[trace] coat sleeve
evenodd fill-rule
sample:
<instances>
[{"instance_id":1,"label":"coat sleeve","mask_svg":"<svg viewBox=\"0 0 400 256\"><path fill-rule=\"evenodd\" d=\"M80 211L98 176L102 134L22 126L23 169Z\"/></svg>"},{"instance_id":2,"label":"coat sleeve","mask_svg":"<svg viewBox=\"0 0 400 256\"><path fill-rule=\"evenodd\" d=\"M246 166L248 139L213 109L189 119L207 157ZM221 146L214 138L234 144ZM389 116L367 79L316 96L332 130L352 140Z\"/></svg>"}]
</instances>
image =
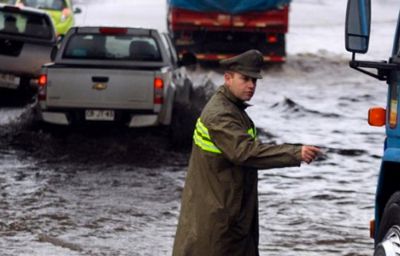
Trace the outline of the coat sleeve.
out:
<instances>
[{"instance_id":1,"label":"coat sleeve","mask_svg":"<svg viewBox=\"0 0 400 256\"><path fill-rule=\"evenodd\" d=\"M248 134L246 129L234 115L230 113L224 113L223 115L219 115L211 120L209 122L208 128L210 136L212 140L226 158L235 164L260 169L264 169L295 166L300 166L301 162L301 146L297 145L284 144L280 145L272 145L266 144Z\"/></svg>"}]
</instances>

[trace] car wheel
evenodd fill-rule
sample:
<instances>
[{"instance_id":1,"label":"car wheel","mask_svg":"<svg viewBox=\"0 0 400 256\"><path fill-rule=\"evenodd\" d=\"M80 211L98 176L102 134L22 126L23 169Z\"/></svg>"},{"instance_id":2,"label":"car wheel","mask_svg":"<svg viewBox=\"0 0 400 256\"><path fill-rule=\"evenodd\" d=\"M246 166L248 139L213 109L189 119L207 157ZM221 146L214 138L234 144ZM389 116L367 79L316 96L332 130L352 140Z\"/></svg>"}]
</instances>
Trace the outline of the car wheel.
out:
<instances>
[{"instance_id":1,"label":"car wheel","mask_svg":"<svg viewBox=\"0 0 400 256\"><path fill-rule=\"evenodd\" d=\"M382 217L379 229L375 241L377 245L373 256L394 256L399 255L400 251L400 191L393 194L386 205Z\"/></svg>"},{"instance_id":2,"label":"car wheel","mask_svg":"<svg viewBox=\"0 0 400 256\"><path fill-rule=\"evenodd\" d=\"M190 147L192 139L195 122L193 115L188 105L183 105L175 103L175 106L172 113L172 117L171 124L169 127L169 136L171 144L175 148L179 148L184 149Z\"/></svg>"}]
</instances>

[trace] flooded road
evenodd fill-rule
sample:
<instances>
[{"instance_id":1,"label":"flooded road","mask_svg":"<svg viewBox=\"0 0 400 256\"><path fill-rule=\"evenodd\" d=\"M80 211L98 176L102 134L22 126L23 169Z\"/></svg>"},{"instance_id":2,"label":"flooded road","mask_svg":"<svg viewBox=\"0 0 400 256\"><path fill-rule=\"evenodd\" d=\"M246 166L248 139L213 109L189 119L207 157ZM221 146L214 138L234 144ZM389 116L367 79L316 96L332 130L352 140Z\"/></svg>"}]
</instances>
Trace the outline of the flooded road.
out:
<instances>
[{"instance_id":1,"label":"flooded road","mask_svg":"<svg viewBox=\"0 0 400 256\"><path fill-rule=\"evenodd\" d=\"M165 129L128 129L112 127L73 129L42 126L35 122L30 105L16 106L4 103L0 109L0 255L59 256L91 255L118 256L170 256L179 212L180 200L190 148L173 146ZM309 0L294 6L292 31L289 38L289 54L287 63L279 67L267 67L264 71L264 79L260 81L248 112L258 128L261 139L271 143L301 143L319 145L326 154L310 166L259 171L260 231L260 255L311 256L363 256L372 255L373 242L369 237L369 221L374 215L373 205L385 129L369 127L367 123L368 107L385 105L387 85L349 69L347 62L351 55L344 54L342 45L331 42L343 36L343 23L331 26L329 18L317 26L308 19L302 20L298 10L308 10L311 4L323 8L331 7L329 1ZM193 98L204 96L204 84L222 84L222 71L200 68L190 74L196 86ZM306 48L307 44L315 44L313 34L317 30L331 36L328 50L321 50L319 46ZM95 23L88 11L81 19ZM387 38L390 34L389 26L379 33ZM374 55L384 57L388 51L382 48ZM93 15L103 7L99 6L90 10ZM181 127L182 131L190 130L194 127ZM309 32L310 41L301 41L307 36ZM332 2L333 7L340 5Z\"/></svg>"},{"instance_id":2,"label":"flooded road","mask_svg":"<svg viewBox=\"0 0 400 256\"><path fill-rule=\"evenodd\" d=\"M0 205L0 229L1 233L0 252L4 255L170 255L180 206L180 196L183 186L189 149L175 149L169 141L166 133L159 129L133 130L119 128L85 129L79 130L42 128L32 121L29 107L21 108L2 108L0 186L2 199ZM383 128L370 128L366 123L367 110L371 106L384 104L386 86L349 70L341 56L309 56L292 56L290 62L280 68L267 68L264 72L265 79L259 84L249 112L259 128L262 140L269 142L307 143L316 144L324 149L325 156L311 165L301 167L259 171L260 212L260 255L371 255L373 243L368 237L368 223L373 214L374 193L383 139ZM222 73L201 69L191 74L199 83L208 78L219 84L222 80ZM337 74L335 80L323 80L331 73Z\"/></svg>"},{"instance_id":3,"label":"flooded road","mask_svg":"<svg viewBox=\"0 0 400 256\"><path fill-rule=\"evenodd\" d=\"M170 151L170 146L164 134L153 134L143 131L134 132L119 130L120 134L113 134L117 129L98 132L94 134L78 131L69 132L64 130L48 132L29 126L25 127L15 127L2 135L0 175L1 202L0 209L1 255L164 255L169 248L161 245L169 239L174 228L178 202L183 181L183 167L186 163L186 153L175 153ZM160 247L153 246L159 243Z\"/></svg>"}]
</instances>

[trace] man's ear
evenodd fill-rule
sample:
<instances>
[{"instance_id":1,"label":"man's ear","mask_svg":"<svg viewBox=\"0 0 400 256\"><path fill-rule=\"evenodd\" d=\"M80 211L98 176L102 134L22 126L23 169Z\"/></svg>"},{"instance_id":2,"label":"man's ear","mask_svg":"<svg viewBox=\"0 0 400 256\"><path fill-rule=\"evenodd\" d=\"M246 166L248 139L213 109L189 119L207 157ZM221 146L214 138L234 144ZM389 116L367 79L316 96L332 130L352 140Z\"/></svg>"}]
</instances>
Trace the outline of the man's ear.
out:
<instances>
[{"instance_id":1,"label":"man's ear","mask_svg":"<svg viewBox=\"0 0 400 256\"><path fill-rule=\"evenodd\" d=\"M225 84L229 86L231 85L233 77L233 73L229 72L225 72L224 75Z\"/></svg>"}]
</instances>

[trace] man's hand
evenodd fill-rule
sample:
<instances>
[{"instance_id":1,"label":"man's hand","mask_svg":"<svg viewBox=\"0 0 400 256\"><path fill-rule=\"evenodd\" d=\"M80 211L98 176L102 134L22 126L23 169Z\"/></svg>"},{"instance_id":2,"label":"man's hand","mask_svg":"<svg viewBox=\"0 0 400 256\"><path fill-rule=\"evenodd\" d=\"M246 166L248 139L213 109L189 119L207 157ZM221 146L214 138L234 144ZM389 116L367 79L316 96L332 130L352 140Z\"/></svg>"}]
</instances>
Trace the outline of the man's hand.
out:
<instances>
[{"instance_id":1,"label":"man's hand","mask_svg":"<svg viewBox=\"0 0 400 256\"><path fill-rule=\"evenodd\" d=\"M314 146L309 146L303 145L301 151L301 155L302 161L307 162L305 163L310 164L317 156L321 154L321 150L318 148Z\"/></svg>"}]
</instances>

